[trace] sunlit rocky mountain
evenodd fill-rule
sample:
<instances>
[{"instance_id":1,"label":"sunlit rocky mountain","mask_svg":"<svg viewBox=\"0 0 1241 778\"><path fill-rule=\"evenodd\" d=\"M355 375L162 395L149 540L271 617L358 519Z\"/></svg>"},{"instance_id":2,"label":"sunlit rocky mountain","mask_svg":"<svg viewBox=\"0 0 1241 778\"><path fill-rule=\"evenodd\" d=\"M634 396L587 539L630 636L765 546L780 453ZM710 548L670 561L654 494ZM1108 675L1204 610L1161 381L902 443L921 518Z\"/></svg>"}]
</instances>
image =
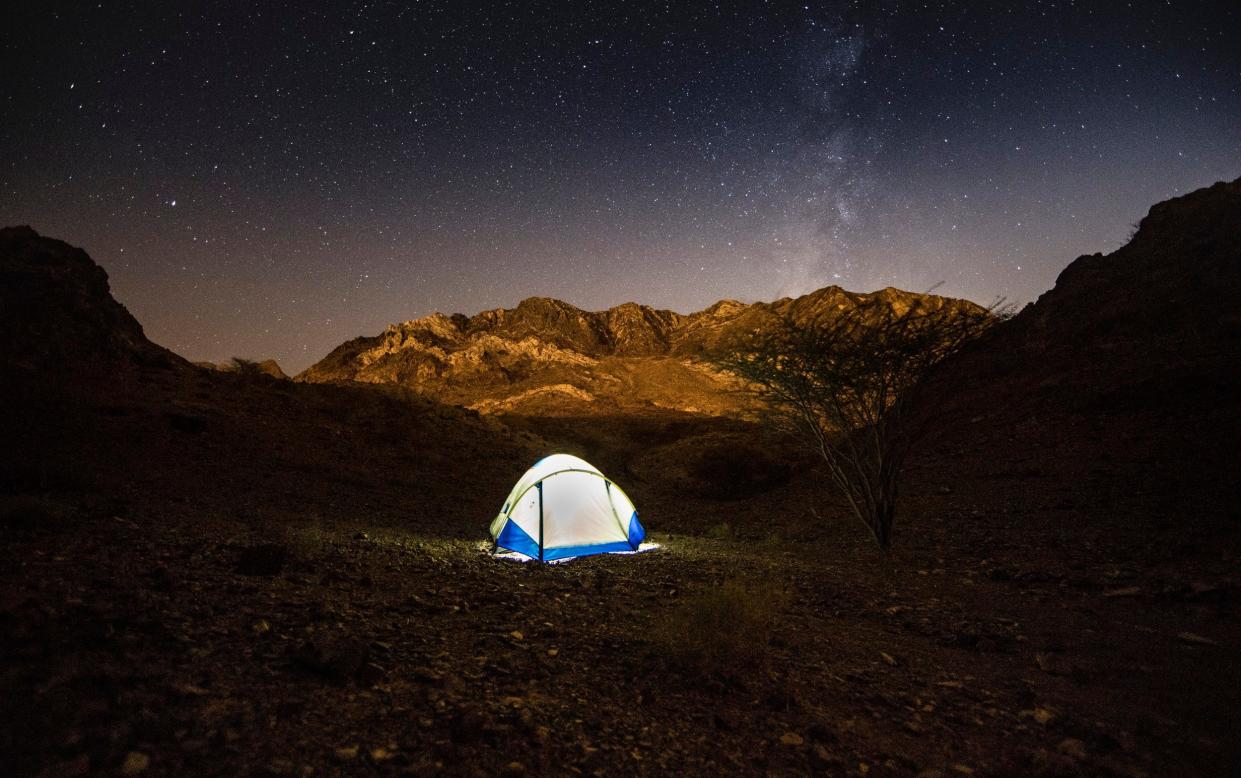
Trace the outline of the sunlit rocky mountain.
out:
<instances>
[{"instance_id":1,"label":"sunlit rocky mountain","mask_svg":"<svg viewBox=\"0 0 1241 778\"><path fill-rule=\"evenodd\" d=\"M724 299L702 310L688 315L630 302L593 313L556 299L532 296L511 309L496 308L473 316L437 314L391 325L380 335L351 339L297 377L310 382L351 381L402 385L445 401L488 413L560 414L657 408L713 415L729 414L740 409L744 401L729 378L714 370L704 356L729 338L766 327L784 317L802 323L828 318L877 298L896 309L949 306L976 310L973 302L889 288L863 295L832 286L795 298L749 304Z\"/></svg>"}]
</instances>

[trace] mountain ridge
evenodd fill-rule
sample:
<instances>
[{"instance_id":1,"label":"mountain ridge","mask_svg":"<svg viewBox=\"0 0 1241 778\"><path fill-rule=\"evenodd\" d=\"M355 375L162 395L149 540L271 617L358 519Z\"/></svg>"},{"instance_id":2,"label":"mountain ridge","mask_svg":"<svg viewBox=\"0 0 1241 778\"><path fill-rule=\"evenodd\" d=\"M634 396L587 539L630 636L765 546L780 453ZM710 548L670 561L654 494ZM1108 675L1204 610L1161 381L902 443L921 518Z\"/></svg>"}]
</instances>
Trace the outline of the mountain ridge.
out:
<instances>
[{"instance_id":1,"label":"mountain ridge","mask_svg":"<svg viewBox=\"0 0 1241 778\"><path fill-rule=\"evenodd\" d=\"M437 313L389 325L379 335L351 338L297 376L297 380L317 383L343 381L396 384L484 412L514 411L557 413L589 403L608 408L650 406L711 415L738 413L741 400L726 391L733 381L713 370L702 358L727 338L767 326L784 317L806 324L879 298L895 308L956 306L964 310L982 310L974 302L889 288L862 294L831 285L798 297L751 303L725 298L689 315L629 301L600 311L586 311L560 299L536 296L524 299L514 307L488 309L473 315Z\"/></svg>"}]
</instances>

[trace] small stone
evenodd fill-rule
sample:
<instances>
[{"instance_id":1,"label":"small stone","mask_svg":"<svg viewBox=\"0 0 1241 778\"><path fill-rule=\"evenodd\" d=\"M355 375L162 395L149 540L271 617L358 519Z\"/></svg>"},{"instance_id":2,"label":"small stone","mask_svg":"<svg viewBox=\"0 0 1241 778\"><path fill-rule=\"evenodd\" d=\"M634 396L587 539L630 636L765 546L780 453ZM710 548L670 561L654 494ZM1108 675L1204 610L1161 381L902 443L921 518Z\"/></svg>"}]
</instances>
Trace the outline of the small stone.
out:
<instances>
[{"instance_id":1,"label":"small stone","mask_svg":"<svg viewBox=\"0 0 1241 778\"><path fill-rule=\"evenodd\" d=\"M511 777L524 775L526 771L524 764L518 761L512 761L506 765L502 775Z\"/></svg>"},{"instance_id":2,"label":"small stone","mask_svg":"<svg viewBox=\"0 0 1241 778\"><path fill-rule=\"evenodd\" d=\"M804 738L799 734L792 732L785 732L780 738L780 742L785 745L792 746L799 746L804 744Z\"/></svg>"},{"instance_id":3,"label":"small stone","mask_svg":"<svg viewBox=\"0 0 1241 778\"><path fill-rule=\"evenodd\" d=\"M1040 724L1045 725L1047 724L1056 718L1056 714L1047 708L1038 707L1033 712L1033 718Z\"/></svg>"},{"instance_id":4,"label":"small stone","mask_svg":"<svg viewBox=\"0 0 1241 778\"><path fill-rule=\"evenodd\" d=\"M1216 641L1201 635L1191 632L1181 632L1176 636L1182 641L1188 643L1202 645L1215 646L1219 644Z\"/></svg>"},{"instance_id":5,"label":"small stone","mask_svg":"<svg viewBox=\"0 0 1241 778\"><path fill-rule=\"evenodd\" d=\"M889 665L894 667L898 665L897 660L891 655L885 652L880 652L881 657L885 663Z\"/></svg>"},{"instance_id":6,"label":"small stone","mask_svg":"<svg viewBox=\"0 0 1241 778\"><path fill-rule=\"evenodd\" d=\"M1080 739L1072 738L1067 738L1058 745L1057 749L1060 753L1071 757L1078 760L1084 760L1087 755L1084 743Z\"/></svg>"},{"instance_id":7,"label":"small stone","mask_svg":"<svg viewBox=\"0 0 1241 778\"><path fill-rule=\"evenodd\" d=\"M1102 596L1106 598L1111 598L1132 597L1140 594L1142 588L1134 586L1136 587L1126 587L1105 591Z\"/></svg>"},{"instance_id":8,"label":"small stone","mask_svg":"<svg viewBox=\"0 0 1241 778\"><path fill-rule=\"evenodd\" d=\"M841 758L834 755L824 746L820 744L813 745L811 753L812 759L819 767L835 767L843 765Z\"/></svg>"},{"instance_id":9,"label":"small stone","mask_svg":"<svg viewBox=\"0 0 1241 778\"><path fill-rule=\"evenodd\" d=\"M370 756L373 761L378 762L388 761L396 755L391 751L384 747L376 747L370 751Z\"/></svg>"},{"instance_id":10,"label":"small stone","mask_svg":"<svg viewBox=\"0 0 1241 778\"><path fill-rule=\"evenodd\" d=\"M150 758L147 754L137 751L131 751L127 755L121 767L121 773L124 775L138 775L146 771L150 765Z\"/></svg>"},{"instance_id":11,"label":"small stone","mask_svg":"<svg viewBox=\"0 0 1241 778\"><path fill-rule=\"evenodd\" d=\"M358 680L365 685L373 685L378 684L384 681L386 677L386 670L381 666L372 662L366 662L358 672Z\"/></svg>"},{"instance_id":12,"label":"small stone","mask_svg":"<svg viewBox=\"0 0 1241 778\"><path fill-rule=\"evenodd\" d=\"M349 761L355 759L359 752L359 748L356 744L351 746L348 746L336 748L334 752L336 757L343 761Z\"/></svg>"},{"instance_id":13,"label":"small stone","mask_svg":"<svg viewBox=\"0 0 1241 778\"><path fill-rule=\"evenodd\" d=\"M547 655L550 657L556 657L559 652L559 648L549 648L547 651Z\"/></svg>"},{"instance_id":14,"label":"small stone","mask_svg":"<svg viewBox=\"0 0 1241 778\"><path fill-rule=\"evenodd\" d=\"M1035 662L1040 669L1049 674L1054 675L1070 675L1072 672L1072 666L1068 661L1061 657L1051 654L1040 653L1035 655Z\"/></svg>"},{"instance_id":15,"label":"small stone","mask_svg":"<svg viewBox=\"0 0 1241 778\"><path fill-rule=\"evenodd\" d=\"M524 636L522 632L518 630L514 630L510 633L509 633L512 638L518 641L524 640Z\"/></svg>"},{"instance_id":16,"label":"small stone","mask_svg":"<svg viewBox=\"0 0 1241 778\"><path fill-rule=\"evenodd\" d=\"M369 540L369 536L366 532L360 531L353 534L353 540L358 541L365 541Z\"/></svg>"},{"instance_id":17,"label":"small stone","mask_svg":"<svg viewBox=\"0 0 1241 778\"><path fill-rule=\"evenodd\" d=\"M280 544L272 543L266 543L243 549L237 561L236 571L242 575L271 577L280 574L285 567L290 555L288 548Z\"/></svg>"},{"instance_id":18,"label":"small stone","mask_svg":"<svg viewBox=\"0 0 1241 778\"><path fill-rule=\"evenodd\" d=\"M252 631L256 637L262 637L271 631L270 624L265 620L261 619L253 624L251 628Z\"/></svg>"}]
</instances>

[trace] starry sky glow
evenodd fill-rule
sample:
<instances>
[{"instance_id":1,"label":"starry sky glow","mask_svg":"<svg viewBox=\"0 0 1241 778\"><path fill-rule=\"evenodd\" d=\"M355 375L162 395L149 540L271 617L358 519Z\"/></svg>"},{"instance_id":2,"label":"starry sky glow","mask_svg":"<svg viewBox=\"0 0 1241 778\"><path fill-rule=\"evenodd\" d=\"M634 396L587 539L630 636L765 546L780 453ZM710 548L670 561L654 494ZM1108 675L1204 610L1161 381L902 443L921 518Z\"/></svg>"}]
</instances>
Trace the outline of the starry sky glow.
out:
<instances>
[{"instance_id":1,"label":"starry sky glow","mask_svg":"<svg viewBox=\"0 0 1241 778\"><path fill-rule=\"evenodd\" d=\"M308 2L19 3L0 35L0 224L24 224L87 249L110 273L114 291L157 341L192 359L275 358L289 371L301 370L345 339L435 311L472 313L544 294L594 310L632 300L688 313L721 298L772 299L834 284L862 292L890 285L972 298L1032 301L1078 254L1114 250L1152 203L1241 173L1241 7L1234 2L926 2L784 3Z\"/></svg>"}]
</instances>

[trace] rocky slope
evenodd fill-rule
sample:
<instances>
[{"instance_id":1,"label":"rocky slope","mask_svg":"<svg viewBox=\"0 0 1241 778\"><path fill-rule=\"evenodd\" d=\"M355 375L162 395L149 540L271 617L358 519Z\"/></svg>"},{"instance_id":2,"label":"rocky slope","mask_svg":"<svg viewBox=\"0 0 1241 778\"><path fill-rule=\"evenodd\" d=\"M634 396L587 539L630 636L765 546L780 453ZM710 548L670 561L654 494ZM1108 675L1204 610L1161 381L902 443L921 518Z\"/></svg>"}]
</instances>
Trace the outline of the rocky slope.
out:
<instances>
[{"instance_id":1,"label":"rocky slope","mask_svg":"<svg viewBox=\"0 0 1241 778\"><path fill-rule=\"evenodd\" d=\"M60 241L41 237L28 226L0 228L0 323L0 360L7 368L22 370L78 370L114 367L118 364L186 364L179 357L147 340L140 324L110 294L107 273L80 249Z\"/></svg>"},{"instance_id":2,"label":"rocky slope","mask_svg":"<svg viewBox=\"0 0 1241 778\"><path fill-rule=\"evenodd\" d=\"M535 454L505 430L471 412L448 406L395 387L317 386L288 382L274 362L236 364L225 370L194 365L147 339L139 323L110 294L106 273L83 251L20 226L0 231L0 442L0 490L98 490L129 499L155 492L202 506L238 511L288 489L283 510L309 505L315 514L330 513L338 495L377 478L386 480L382 500L408 501L406 511L418 515L454 476L454 458L464 451L485 459L513 460L494 488L502 492ZM490 494L474 507L483 516L495 512ZM272 474L283 470L286 474L276 483ZM433 486L413 488L416 481Z\"/></svg>"},{"instance_id":3,"label":"rocky slope","mask_svg":"<svg viewBox=\"0 0 1241 778\"><path fill-rule=\"evenodd\" d=\"M1241 390L1241 313L1241 179L1215 185L1153 206L1129 242L1112 253L1081 256L1066 267L1050 291L966 350L945 372L927 410L940 417L934 424L939 441L951 446L968 437L978 446L980 430L992 429L1016 439L1036 440L1069 426L1090 428L1096 440L1110 431L1123 431L1126 450L1141 449L1152 461L1175 457L1191 462L1203 477L1241 472L1240 426L1237 412Z\"/></svg>"},{"instance_id":4,"label":"rocky slope","mask_svg":"<svg viewBox=\"0 0 1241 778\"><path fill-rule=\"evenodd\" d=\"M782 316L807 323L878 298L899 309L917 306L975 308L970 302L888 289L871 294L855 294L834 286L799 297L752 305L726 299L689 316L629 302L600 312L586 312L560 300L530 297L512 309L488 310L474 316L438 314L390 326L379 336L357 338L340 346L297 378L311 382L350 381L399 384L448 402L490 413L559 414L600 413L656 408L715 415L738 411L741 400L729 391L732 384L701 359L705 353L731 336L762 328Z\"/></svg>"}]
</instances>

